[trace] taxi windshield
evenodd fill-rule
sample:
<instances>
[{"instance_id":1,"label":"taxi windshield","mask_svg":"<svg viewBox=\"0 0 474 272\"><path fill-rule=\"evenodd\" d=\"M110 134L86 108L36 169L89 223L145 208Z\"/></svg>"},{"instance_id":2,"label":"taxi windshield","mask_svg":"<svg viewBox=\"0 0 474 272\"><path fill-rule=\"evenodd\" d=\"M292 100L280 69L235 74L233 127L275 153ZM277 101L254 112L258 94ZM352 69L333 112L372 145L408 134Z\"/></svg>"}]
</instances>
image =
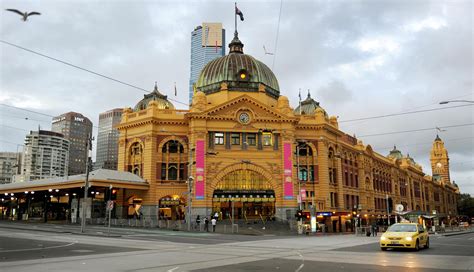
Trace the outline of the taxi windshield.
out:
<instances>
[{"instance_id":1,"label":"taxi windshield","mask_svg":"<svg viewBox=\"0 0 474 272\"><path fill-rule=\"evenodd\" d=\"M393 225L386 231L393 232L416 232L417 230L417 229L415 225L403 224L396 224L398 225Z\"/></svg>"}]
</instances>

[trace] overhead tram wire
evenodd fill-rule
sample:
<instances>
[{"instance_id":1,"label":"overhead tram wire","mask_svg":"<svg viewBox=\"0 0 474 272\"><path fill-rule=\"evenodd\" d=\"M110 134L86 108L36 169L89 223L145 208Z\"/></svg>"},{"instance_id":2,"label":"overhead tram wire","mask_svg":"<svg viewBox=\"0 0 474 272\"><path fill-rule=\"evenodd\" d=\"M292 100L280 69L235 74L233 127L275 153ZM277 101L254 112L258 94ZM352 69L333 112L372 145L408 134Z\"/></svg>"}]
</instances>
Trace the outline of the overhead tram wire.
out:
<instances>
[{"instance_id":1,"label":"overhead tram wire","mask_svg":"<svg viewBox=\"0 0 474 272\"><path fill-rule=\"evenodd\" d=\"M446 126L441 126L429 128L416 129L412 130L399 131L382 133L372 134L362 135L356 137L358 138L366 137L381 136L388 135L405 133L414 132L425 131L434 130L438 128L448 128L461 127L470 126L474 125L474 123L468 123L470 124L465 124Z\"/></svg>"},{"instance_id":2,"label":"overhead tram wire","mask_svg":"<svg viewBox=\"0 0 474 272\"><path fill-rule=\"evenodd\" d=\"M350 122L368 120L390 117L396 116L413 114L418 113L429 112L443 110L453 108L466 107L470 106L474 106L473 104L469 104L467 105L462 105L446 107L431 109L414 111L397 113L383 115L368 117L359 118L339 121L339 123L343 123Z\"/></svg>"},{"instance_id":3,"label":"overhead tram wire","mask_svg":"<svg viewBox=\"0 0 474 272\"><path fill-rule=\"evenodd\" d=\"M39 112L22 108L2 103L0 103L0 106L3 106L12 108L28 112L36 114L45 116L50 117L52 118L57 117L52 115ZM31 120L41 122L47 122L45 121L41 121L28 118L24 120ZM93 125L93 128L99 129L99 127Z\"/></svg>"},{"instance_id":4,"label":"overhead tram wire","mask_svg":"<svg viewBox=\"0 0 474 272\"><path fill-rule=\"evenodd\" d=\"M41 53L35 51L15 44L2 40L0 40L3 43L11 46L43 57L52 60L72 67L107 79L127 86L133 88L140 90L147 93L151 93L151 91L145 89L125 82L93 71L73 64ZM170 100L174 102L188 106L190 105L188 104L171 98L167 98Z\"/></svg>"},{"instance_id":5,"label":"overhead tram wire","mask_svg":"<svg viewBox=\"0 0 474 272\"><path fill-rule=\"evenodd\" d=\"M274 52L272 64L272 72L274 69L275 61L277 53L277 49L279 36L280 23L281 19L282 8L283 0L281 0L280 3L280 7L278 20L277 27L276 37L274 47Z\"/></svg>"},{"instance_id":6,"label":"overhead tram wire","mask_svg":"<svg viewBox=\"0 0 474 272\"><path fill-rule=\"evenodd\" d=\"M397 148L410 147L416 147L430 145L434 142L431 141L429 142L421 142L412 144L402 145L396 145ZM447 139L443 138L444 143L449 142L461 141L470 140L474 139L474 137L463 137L461 138ZM383 146L385 147L372 146L372 148L380 150L381 149L386 149L393 148L393 144L392 146Z\"/></svg>"}]
</instances>

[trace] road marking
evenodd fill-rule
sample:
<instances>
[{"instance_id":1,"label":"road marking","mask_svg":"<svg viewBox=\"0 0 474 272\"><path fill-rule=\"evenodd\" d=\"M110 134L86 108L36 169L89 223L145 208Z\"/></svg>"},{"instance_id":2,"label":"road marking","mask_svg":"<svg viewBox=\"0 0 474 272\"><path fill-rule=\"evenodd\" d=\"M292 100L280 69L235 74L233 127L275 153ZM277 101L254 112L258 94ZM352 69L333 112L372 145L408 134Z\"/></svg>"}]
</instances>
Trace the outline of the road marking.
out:
<instances>
[{"instance_id":1,"label":"road marking","mask_svg":"<svg viewBox=\"0 0 474 272\"><path fill-rule=\"evenodd\" d=\"M304 264L301 264L297 270L295 270L295 272L299 272L304 266Z\"/></svg>"},{"instance_id":2,"label":"road marking","mask_svg":"<svg viewBox=\"0 0 474 272\"><path fill-rule=\"evenodd\" d=\"M77 243L73 242L65 245L63 245L55 246L39 248L22 249L10 250L4 250L0 251L0 253L16 252L29 251L43 250L48 249L59 248L64 247L71 246Z\"/></svg>"},{"instance_id":3,"label":"road marking","mask_svg":"<svg viewBox=\"0 0 474 272\"><path fill-rule=\"evenodd\" d=\"M177 269L179 268L179 266L172 269L166 271L168 272L172 272Z\"/></svg>"}]
</instances>

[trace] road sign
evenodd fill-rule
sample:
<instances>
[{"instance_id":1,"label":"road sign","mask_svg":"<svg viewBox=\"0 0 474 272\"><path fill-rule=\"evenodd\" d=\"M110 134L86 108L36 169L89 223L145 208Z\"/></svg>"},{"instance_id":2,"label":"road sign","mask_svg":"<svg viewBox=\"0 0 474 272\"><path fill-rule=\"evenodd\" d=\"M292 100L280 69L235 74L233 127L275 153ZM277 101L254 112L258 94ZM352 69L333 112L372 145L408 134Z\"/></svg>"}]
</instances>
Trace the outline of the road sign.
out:
<instances>
[{"instance_id":1,"label":"road sign","mask_svg":"<svg viewBox=\"0 0 474 272\"><path fill-rule=\"evenodd\" d=\"M112 210L114 206L114 201L109 200L108 202L107 200L107 210Z\"/></svg>"}]
</instances>

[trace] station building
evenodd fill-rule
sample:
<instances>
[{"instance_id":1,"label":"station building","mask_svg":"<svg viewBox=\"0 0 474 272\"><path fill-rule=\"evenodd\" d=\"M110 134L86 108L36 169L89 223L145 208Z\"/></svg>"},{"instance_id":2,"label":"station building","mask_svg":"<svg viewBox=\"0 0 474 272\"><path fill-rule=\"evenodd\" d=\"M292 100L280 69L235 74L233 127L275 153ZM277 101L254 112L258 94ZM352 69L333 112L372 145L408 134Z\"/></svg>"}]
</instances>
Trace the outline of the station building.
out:
<instances>
[{"instance_id":1,"label":"station building","mask_svg":"<svg viewBox=\"0 0 474 272\"><path fill-rule=\"evenodd\" d=\"M336 116L331 116L309 95L295 110L290 106L288 98L281 95L277 78L265 64L243 52L243 45L236 34L229 46L229 54L211 61L202 70L196 85L192 103L189 110L177 110L165 95L161 94L157 87L134 107L125 109L118 130L120 131L118 169L135 173L150 183L148 191L121 191L119 206L139 202L145 216L155 217L159 215L174 219L182 218L190 201L193 215L208 215L218 212L223 219L232 216L239 219L260 218L293 219L297 209L316 212L320 222L330 226L335 231L342 231L353 215L352 211L367 221L387 214L387 196L393 205L402 204L404 212L413 211L430 214L435 210L438 215L455 216L458 188L450 182L448 154L441 139L437 137L434 142L431 157L433 176L426 175L412 157L402 155L396 148L387 156L376 153L370 146L340 130Z\"/></svg>"},{"instance_id":2,"label":"station building","mask_svg":"<svg viewBox=\"0 0 474 272\"><path fill-rule=\"evenodd\" d=\"M310 95L295 108L291 107L288 98L281 95L277 78L266 65L243 51L243 45L236 33L229 46L229 54L209 62L200 73L189 110L178 110L156 87L132 108L124 108L121 122L116 127L120 133L118 144L118 171L103 172L90 190L105 196L107 188L112 184L116 188L114 216L125 218L139 215L151 219L164 218L172 220L184 219L190 206L193 217L218 213L221 219L258 220L293 220L298 209L316 214L318 222L327 226L328 231L351 231L355 216L365 224L394 215L394 211L387 211L387 205L399 206L400 213L435 214L446 223L457 214L458 187L450 181L448 152L439 136L434 140L431 155L432 176L427 175L416 161L395 148L386 156L375 152L372 147L340 130L336 116L330 116ZM68 191L75 190L75 197L81 197L80 183L65 179L61 184L47 183L42 190L63 184L61 200L66 203L73 203ZM0 192L20 204L26 202L22 191L31 191L28 187L11 185L7 188L0 186ZM132 172L139 180L122 174ZM105 176L119 171L112 180ZM107 197L99 197L97 201L106 201ZM84 179L83 174L74 180ZM45 190L44 197L50 196Z\"/></svg>"}]
</instances>

